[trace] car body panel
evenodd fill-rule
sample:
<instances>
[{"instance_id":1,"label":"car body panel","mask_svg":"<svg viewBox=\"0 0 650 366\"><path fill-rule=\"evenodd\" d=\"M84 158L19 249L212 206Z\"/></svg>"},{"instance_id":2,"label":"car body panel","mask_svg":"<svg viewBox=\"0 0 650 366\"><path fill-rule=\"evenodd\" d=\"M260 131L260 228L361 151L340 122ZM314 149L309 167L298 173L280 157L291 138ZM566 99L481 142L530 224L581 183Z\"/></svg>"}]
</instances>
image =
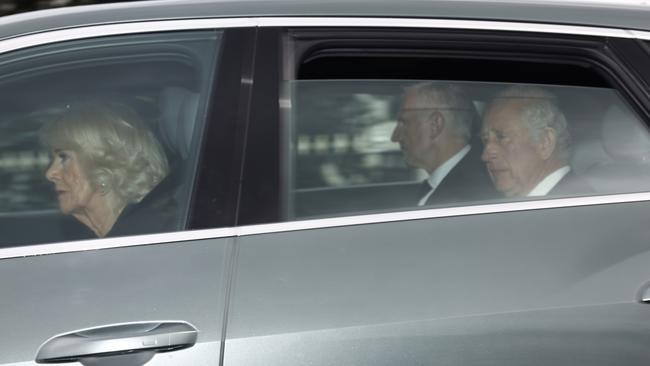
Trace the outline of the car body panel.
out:
<instances>
[{"instance_id":1,"label":"car body panel","mask_svg":"<svg viewBox=\"0 0 650 366\"><path fill-rule=\"evenodd\" d=\"M182 242L171 244L106 249L5 259L0 260L0 308L0 323L4 325L0 337L2 345L0 364L33 360L40 345L57 334L98 326L140 321L179 320L191 323L199 330L198 347L180 351L191 354L193 360L208 360L201 365L218 365L222 330L222 317L217 315L223 313L230 257L234 239L219 239ZM155 364L176 365L175 352L154 358Z\"/></svg>"},{"instance_id":2,"label":"car body panel","mask_svg":"<svg viewBox=\"0 0 650 366\"><path fill-rule=\"evenodd\" d=\"M209 1L201 0L153 1L73 7L68 9L53 9L4 17L0 22L0 39L26 34L58 29L102 24L131 22L171 19L261 17L280 17L284 16L299 17L315 16L320 17L376 17L496 20L608 27L643 30L650 30L647 17L650 10L646 6L605 3L594 5L577 2L535 1L518 1L412 0L396 2L389 0L364 0L350 1L338 0L323 2L315 0L300 1L284 0Z\"/></svg>"},{"instance_id":3,"label":"car body panel","mask_svg":"<svg viewBox=\"0 0 650 366\"><path fill-rule=\"evenodd\" d=\"M630 304L623 306L599 306L573 309L569 308L429 320L298 332L229 340L224 365L297 365L302 364L321 365L344 364L367 365L485 365L494 366L507 364L520 365L616 365L645 365L650 357L647 346L649 326L636 320L648 316L647 305Z\"/></svg>"},{"instance_id":4,"label":"car body panel","mask_svg":"<svg viewBox=\"0 0 650 366\"><path fill-rule=\"evenodd\" d=\"M497 359L470 363L484 365L498 364L509 356L524 359L527 351L546 355L543 344L533 352L526 338L550 339L567 347L557 355L541 357L525 364L568 364L579 355L607 364L621 355L621 349L607 344L622 334L639 333L647 340L649 306L637 304L637 291L650 278L648 242L647 203L625 203L593 207L535 210L407 221L244 237L238 239L238 264L234 277L224 365L257 364L342 363L362 365L385 364L426 364L439 357L450 359L445 364L461 364L466 349L477 343L479 356L495 353ZM634 351L630 364L648 362L650 355L642 346L630 344ZM565 318L573 319L571 326L557 327ZM594 345L585 351L585 343ZM292 355L289 346L297 351Z\"/></svg>"},{"instance_id":5,"label":"car body panel","mask_svg":"<svg viewBox=\"0 0 650 366\"><path fill-rule=\"evenodd\" d=\"M185 350L155 356L150 365L238 365L347 364L460 365L546 364L641 365L650 361L650 306L639 303L637 291L650 279L647 214L650 204L650 192L405 211L197 231L0 249L0 345L0 365L33 365L37 348L51 336L89 327L140 321L187 321L199 329L198 344ZM480 1L205 1L156 1L83 7L23 14L0 19L0 49L5 51L65 40L107 35L182 29L333 26L448 28L558 33L630 38L648 38L650 8L641 6L562 4L556 2ZM242 83L255 87L258 76L242 75Z\"/></svg>"}]
</instances>

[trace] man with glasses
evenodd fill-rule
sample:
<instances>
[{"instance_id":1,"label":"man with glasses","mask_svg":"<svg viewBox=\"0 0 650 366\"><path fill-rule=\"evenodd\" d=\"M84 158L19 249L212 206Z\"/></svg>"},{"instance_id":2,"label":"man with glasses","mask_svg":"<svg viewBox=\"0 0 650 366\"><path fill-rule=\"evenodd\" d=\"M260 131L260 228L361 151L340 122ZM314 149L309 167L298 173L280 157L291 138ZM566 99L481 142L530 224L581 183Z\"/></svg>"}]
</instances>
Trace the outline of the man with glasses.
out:
<instances>
[{"instance_id":1,"label":"man with glasses","mask_svg":"<svg viewBox=\"0 0 650 366\"><path fill-rule=\"evenodd\" d=\"M471 140L472 125L476 118L476 112L472 103L466 96L459 85L426 82L413 85L405 89L397 124L390 139L399 144L407 163L411 166L423 169L430 175L423 184L420 194L415 202L419 206L457 202L468 202L488 199L494 197L494 190L486 169L480 159L481 150L480 146L472 147Z\"/></svg>"}]
</instances>

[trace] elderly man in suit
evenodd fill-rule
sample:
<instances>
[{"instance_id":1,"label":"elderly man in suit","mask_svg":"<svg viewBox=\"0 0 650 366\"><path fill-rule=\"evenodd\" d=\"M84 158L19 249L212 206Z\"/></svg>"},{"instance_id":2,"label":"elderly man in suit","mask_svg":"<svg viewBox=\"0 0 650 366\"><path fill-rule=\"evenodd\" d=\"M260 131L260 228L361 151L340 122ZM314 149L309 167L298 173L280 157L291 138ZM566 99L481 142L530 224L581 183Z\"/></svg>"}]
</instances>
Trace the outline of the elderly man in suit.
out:
<instances>
[{"instance_id":1,"label":"elderly man in suit","mask_svg":"<svg viewBox=\"0 0 650 366\"><path fill-rule=\"evenodd\" d=\"M413 200L419 205L442 204L456 202L468 202L489 199L495 194L486 170L480 160L480 147L472 147L470 141L472 125L476 119L476 112L472 103L465 95L461 87L453 84L442 84L426 82L410 86L405 91L396 127L392 133L391 140L399 144L407 163L411 166L426 170L429 175L428 179L421 185L425 188L419 190L419 196Z\"/></svg>"},{"instance_id":2,"label":"elderly man in suit","mask_svg":"<svg viewBox=\"0 0 650 366\"><path fill-rule=\"evenodd\" d=\"M573 195L589 193L593 191L591 187L572 173L569 164L571 140L565 116L557 106L555 95L539 87L515 85L498 93L486 109L483 120L481 135L484 145L482 159L497 190L507 197L527 197L553 195Z\"/></svg>"}]
</instances>

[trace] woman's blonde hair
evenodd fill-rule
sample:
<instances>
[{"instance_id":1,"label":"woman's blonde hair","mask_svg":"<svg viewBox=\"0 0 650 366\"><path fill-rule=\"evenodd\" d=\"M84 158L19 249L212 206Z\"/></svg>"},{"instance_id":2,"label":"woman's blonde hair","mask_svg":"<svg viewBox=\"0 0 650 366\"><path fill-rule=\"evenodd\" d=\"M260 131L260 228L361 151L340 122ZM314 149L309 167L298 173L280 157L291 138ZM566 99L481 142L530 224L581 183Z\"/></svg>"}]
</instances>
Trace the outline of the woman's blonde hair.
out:
<instances>
[{"instance_id":1,"label":"woman's blonde hair","mask_svg":"<svg viewBox=\"0 0 650 366\"><path fill-rule=\"evenodd\" d=\"M67 109L62 116L53 122L44 126L41 132L41 140L45 146L51 149L69 149L75 151L79 156L80 163L94 186L105 191L110 191L125 204L140 202L169 172L168 161L162 148L150 130L133 110L121 104L98 102L87 102Z\"/></svg>"}]
</instances>

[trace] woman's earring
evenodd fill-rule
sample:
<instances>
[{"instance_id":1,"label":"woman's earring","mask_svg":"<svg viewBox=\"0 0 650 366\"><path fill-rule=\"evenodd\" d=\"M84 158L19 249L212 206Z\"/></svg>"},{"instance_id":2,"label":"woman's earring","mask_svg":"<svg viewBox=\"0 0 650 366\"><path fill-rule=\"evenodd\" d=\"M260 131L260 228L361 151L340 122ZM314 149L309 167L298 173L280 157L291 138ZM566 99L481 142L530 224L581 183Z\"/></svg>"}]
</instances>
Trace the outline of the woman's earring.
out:
<instances>
[{"instance_id":1,"label":"woman's earring","mask_svg":"<svg viewBox=\"0 0 650 366\"><path fill-rule=\"evenodd\" d=\"M100 185L100 194L103 196L107 194L108 192L108 188L106 182L101 182Z\"/></svg>"}]
</instances>

